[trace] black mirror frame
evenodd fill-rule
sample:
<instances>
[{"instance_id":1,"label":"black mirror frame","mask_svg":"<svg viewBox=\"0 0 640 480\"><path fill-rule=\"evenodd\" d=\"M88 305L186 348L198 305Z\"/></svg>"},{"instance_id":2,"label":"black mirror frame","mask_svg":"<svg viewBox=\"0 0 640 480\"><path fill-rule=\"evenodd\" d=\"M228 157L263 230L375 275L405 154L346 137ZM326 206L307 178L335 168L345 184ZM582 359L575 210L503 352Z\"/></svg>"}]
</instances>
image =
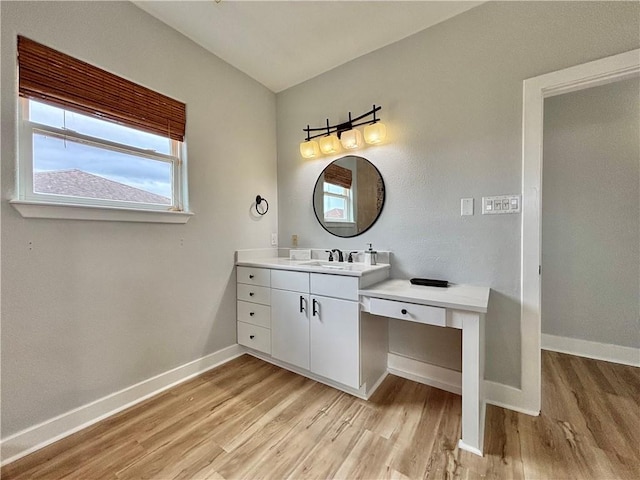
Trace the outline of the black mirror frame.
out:
<instances>
[{"instance_id":1,"label":"black mirror frame","mask_svg":"<svg viewBox=\"0 0 640 480\"><path fill-rule=\"evenodd\" d=\"M386 200L386 187L384 179L379 170L371 161L363 157L356 155L349 155L335 159L324 168L316 180L312 195L312 203L315 215L318 222L325 231L339 238L352 238L363 234L372 228L376 223L382 214ZM361 158L369 163L375 170L379 177L382 184L382 192L383 194L382 203L376 217L366 229L353 235L346 236L338 235L327 228L321 220L318 214L315 203L315 190L319 181L327 167L335 162L348 156L352 156Z\"/></svg>"}]
</instances>

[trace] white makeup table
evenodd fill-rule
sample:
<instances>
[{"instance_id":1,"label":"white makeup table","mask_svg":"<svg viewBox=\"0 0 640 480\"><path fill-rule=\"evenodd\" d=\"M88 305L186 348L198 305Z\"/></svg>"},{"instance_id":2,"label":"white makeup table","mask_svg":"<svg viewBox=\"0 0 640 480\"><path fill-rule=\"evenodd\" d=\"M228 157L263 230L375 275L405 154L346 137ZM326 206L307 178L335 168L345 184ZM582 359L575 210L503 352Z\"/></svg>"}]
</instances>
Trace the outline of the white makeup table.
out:
<instances>
[{"instance_id":1,"label":"white makeup table","mask_svg":"<svg viewBox=\"0 0 640 480\"><path fill-rule=\"evenodd\" d=\"M428 287L413 285L407 280L390 279L359 290L362 311L377 315L409 321L458 329L462 329L462 437L459 441L460 448L482 456L486 406L483 393L484 367L484 323L488 305L490 289L486 287L463 285L451 285L447 288Z\"/></svg>"}]
</instances>

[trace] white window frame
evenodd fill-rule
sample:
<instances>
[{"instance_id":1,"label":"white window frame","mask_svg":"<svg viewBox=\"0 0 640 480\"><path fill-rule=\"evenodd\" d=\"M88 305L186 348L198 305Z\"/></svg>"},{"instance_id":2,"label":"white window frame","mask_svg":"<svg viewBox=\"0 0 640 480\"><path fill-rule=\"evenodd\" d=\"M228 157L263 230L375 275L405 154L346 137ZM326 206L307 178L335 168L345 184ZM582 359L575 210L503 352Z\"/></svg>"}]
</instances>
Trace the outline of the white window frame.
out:
<instances>
[{"instance_id":1,"label":"white window frame","mask_svg":"<svg viewBox=\"0 0 640 480\"><path fill-rule=\"evenodd\" d=\"M353 192L352 188L344 189L348 192L347 195L336 194L336 193L326 191L326 184L334 185L323 180L323 216L325 223L346 224L354 224L353 207ZM325 217L324 204L324 198L328 196L336 198L345 199L346 209L346 219L338 219L334 218L328 219Z\"/></svg>"},{"instance_id":2,"label":"white window frame","mask_svg":"<svg viewBox=\"0 0 640 480\"><path fill-rule=\"evenodd\" d=\"M29 120L29 98L18 98L18 155L17 196L11 203L25 218L63 218L97 220L142 221L169 223L185 223L192 214L188 209L188 201L186 175L186 143L171 139L171 154L164 154L79 133L69 129L53 127ZM41 133L73 142L168 163L172 166L172 192L171 205L91 198L33 192L33 135Z\"/></svg>"}]
</instances>

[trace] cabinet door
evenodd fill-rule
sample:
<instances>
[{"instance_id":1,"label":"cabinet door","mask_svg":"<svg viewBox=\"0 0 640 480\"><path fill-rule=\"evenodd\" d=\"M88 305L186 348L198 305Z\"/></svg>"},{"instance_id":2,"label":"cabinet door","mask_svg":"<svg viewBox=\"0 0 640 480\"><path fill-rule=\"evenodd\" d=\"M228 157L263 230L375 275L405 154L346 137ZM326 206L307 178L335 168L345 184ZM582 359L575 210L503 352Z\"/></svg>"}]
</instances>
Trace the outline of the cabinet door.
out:
<instances>
[{"instance_id":1,"label":"cabinet door","mask_svg":"<svg viewBox=\"0 0 640 480\"><path fill-rule=\"evenodd\" d=\"M271 293L271 333L272 337L271 348L271 353L273 357L304 369L309 370L309 295L290 291L273 289Z\"/></svg>"},{"instance_id":2,"label":"cabinet door","mask_svg":"<svg viewBox=\"0 0 640 480\"><path fill-rule=\"evenodd\" d=\"M355 388L360 388L359 361L359 303L357 302L319 296L311 296L310 339L310 368L312 372L348 386Z\"/></svg>"}]
</instances>

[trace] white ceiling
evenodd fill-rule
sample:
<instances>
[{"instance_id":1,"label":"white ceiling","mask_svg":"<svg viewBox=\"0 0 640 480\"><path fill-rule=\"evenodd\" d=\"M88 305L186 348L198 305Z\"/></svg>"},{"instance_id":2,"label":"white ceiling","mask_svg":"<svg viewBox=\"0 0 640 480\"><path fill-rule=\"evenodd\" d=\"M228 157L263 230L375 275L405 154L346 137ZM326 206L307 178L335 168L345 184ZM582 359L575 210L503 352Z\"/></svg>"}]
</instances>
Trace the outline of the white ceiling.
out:
<instances>
[{"instance_id":1,"label":"white ceiling","mask_svg":"<svg viewBox=\"0 0 640 480\"><path fill-rule=\"evenodd\" d=\"M277 93L365 54L404 38L474 7L484 2L442 1L274 1L223 0L217 4L215 0L195 1L133 1L136 5Z\"/></svg>"}]
</instances>

